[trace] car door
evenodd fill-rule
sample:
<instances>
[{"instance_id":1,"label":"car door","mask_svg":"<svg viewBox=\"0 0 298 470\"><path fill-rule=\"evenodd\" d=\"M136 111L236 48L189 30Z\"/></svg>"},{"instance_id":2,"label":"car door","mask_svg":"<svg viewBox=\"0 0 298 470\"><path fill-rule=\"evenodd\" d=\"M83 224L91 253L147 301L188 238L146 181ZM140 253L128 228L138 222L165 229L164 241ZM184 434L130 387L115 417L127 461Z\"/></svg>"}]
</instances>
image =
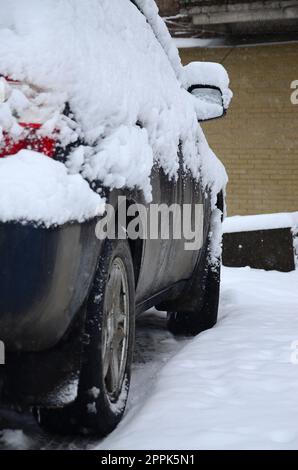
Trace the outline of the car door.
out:
<instances>
[{"instance_id":1,"label":"car door","mask_svg":"<svg viewBox=\"0 0 298 470\"><path fill-rule=\"evenodd\" d=\"M150 229L147 233L148 238L144 241L143 260L137 290L137 302L144 300L181 281L191 278L195 268L203 241L205 231L204 222L204 199L200 182L194 179L190 171L185 171L181 144L178 150L179 166L178 178L169 179L161 167L155 166L152 173L153 198L152 205L164 205L169 209L176 207L177 212L175 218L170 214L165 223L169 222L169 238L164 239L160 236L162 231L159 225L159 239L150 239ZM189 231L195 232L197 244L193 246L193 240L189 238ZM174 233L173 227L176 222L176 229ZM191 225L185 228L185 223Z\"/></svg>"},{"instance_id":2,"label":"car door","mask_svg":"<svg viewBox=\"0 0 298 470\"><path fill-rule=\"evenodd\" d=\"M144 240L142 265L137 286L137 293L136 297L137 303L149 298L170 286L172 283L169 266L171 265L170 258L175 252L175 241L173 241L171 236L173 223L172 217L169 217L169 230L170 238L161 238L161 218L159 215L158 238L151 238L150 234L150 230L148 230L146 239ZM174 204L177 204L181 198L181 179L169 178L162 167L156 164L153 169L151 177L152 185L152 193L153 199L151 205L147 208L149 212L155 206L156 210L163 205L169 208Z\"/></svg>"},{"instance_id":3,"label":"car door","mask_svg":"<svg viewBox=\"0 0 298 470\"><path fill-rule=\"evenodd\" d=\"M182 148L181 144L178 151L179 159L179 174L177 183L176 202L180 208L181 236L175 239L171 239L168 248L168 259L166 272L164 274L167 281L170 285L180 281L189 279L192 275L198 258L199 250L202 244L203 228L203 198L200 183L194 179L190 171L186 170L185 171ZM192 240L192 233L196 234ZM197 243L193 243L196 239Z\"/></svg>"}]
</instances>

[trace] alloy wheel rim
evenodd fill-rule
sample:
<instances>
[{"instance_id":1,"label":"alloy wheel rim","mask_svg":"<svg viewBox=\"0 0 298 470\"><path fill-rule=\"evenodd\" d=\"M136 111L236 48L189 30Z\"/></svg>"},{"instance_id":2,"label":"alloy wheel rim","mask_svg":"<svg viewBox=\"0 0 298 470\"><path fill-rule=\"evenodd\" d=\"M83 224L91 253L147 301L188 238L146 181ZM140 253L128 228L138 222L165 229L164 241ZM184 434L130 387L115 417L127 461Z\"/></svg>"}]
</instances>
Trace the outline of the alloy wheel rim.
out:
<instances>
[{"instance_id":1,"label":"alloy wheel rim","mask_svg":"<svg viewBox=\"0 0 298 470\"><path fill-rule=\"evenodd\" d=\"M128 351L129 331L129 297L127 276L125 267L123 261L118 257L113 260L110 269L105 293L104 310L104 322L102 330L103 346L102 351L104 386L111 402L116 402L121 391L125 375Z\"/></svg>"}]
</instances>

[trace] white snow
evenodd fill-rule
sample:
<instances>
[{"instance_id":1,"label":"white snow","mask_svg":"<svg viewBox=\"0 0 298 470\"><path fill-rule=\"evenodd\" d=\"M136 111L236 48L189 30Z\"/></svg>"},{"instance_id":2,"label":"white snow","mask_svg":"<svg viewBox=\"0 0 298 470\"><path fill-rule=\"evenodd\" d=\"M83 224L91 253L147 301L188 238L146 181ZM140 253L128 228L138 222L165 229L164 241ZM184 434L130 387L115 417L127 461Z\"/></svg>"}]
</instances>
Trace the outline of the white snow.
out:
<instances>
[{"instance_id":1,"label":"white snow","mask_svg":"<svg viewBox=\"0 0 298 470\"><path fill-rule=\"evenodd\" d=\"M176 48L153 0L138 0L139 7L146 14L147 20L130 1L106 0L43 0L27 0L26 4L21 0L0 0L0 71L3 75L30 84L41 92L43 100L39 108L55 103L59 110L51 116L43 116L43 130L45 134L52 133L58 128L64 145L78 135L91 147L75 155L75 161L70 166L69 172L84 171L83 156L87 156L85 172L91 177L101 176L105 183L113 187L125 186L142 188L148 202L152 198L149 180L152 166L152 159L163 167L169 178L176 176L179 165L177 153L178 145L182 140L185 165L212 190L216 187L224 188L227 180L225 171L210 149L197 122L192 96L185 89L185 74ZM0 127L5 131L20 130L14 119L14 103L0 103ZM65 122L65 117L61 116L61 102L52 96L63 97L63 102L68 101L78 124L75 128L71 120ZM143 130L135 128L137 123L142 123Z\"/></svg>"},{"instance_id":2,"label":"white snow","mask_svg":"<svg viewBox=\"0 0 298 470\"><path fill-rule=\"evenodd\" d=\"M96 402L91 402L93 403L88 403L87 406L87 410L89 414L95 414L97 413Z\"/></svg>"},{"instance_id":3,"label":"white snow","mask_svg":"<svg viewBox=\"0 0 298 470\"><path fill-rule=\"evenodd\" d=\"M100 442L95 439L70 436L66 439L56 438L38 429L30 415L21 416L4 410L0 410L0 421L4 418L5 429L18 426L24 433L7 432L0 442L0 448L7 449L12 445L29 448L66 449L98 448L102 450L125 449L292 449L298 450L298 417L297 398L298 376L298 271L289 273L269 272L247 268L223 268L219 321L215 327L193 339L172 337L165 327L165 313L153 311L146 312L138 319L136 345L131 388L127 410L124 419L115 432ZM90 398L93 402L99 391L90 389Z\"/></svg>"},{"instance_id":4,"label":"white snow","mask_svg":"<svg viewBox=\"0 0 298 470\"><path fill-rule=\"evenodd\" d=\"M7 80L3 77L0 77L0 85L3 91L0 101L0 147L4 131L15 139L27 137L28 133L19 123L25 123L42 124L41 129L37 131L37 136L49 136L55 138L63 147L72 142L76 142L80 134L80 131L77 124L69 118L62 114L67 100L67 94L53 91L47 92L25 83L15 83Z\"/></svg>"},{"instance_id":5,"label":"white snow","mask_svg":"<svg viewBox=\"0 0 298 470\"><path fill-rule=\"evenodd\" d=\"M212 38L208 39L194 38L174 38L174 41L177 48L189 48L208 47L223 46L225 41L221 38Z\"/></svg>"},{"instance_id":6,"label":"white snow","mask_svg":"<svg viewBox=\"0 0 298 470\"><path fill-rule=\"evenodd\" d=\"M297 270L298 268L298 226L293 229L293 242L295 257L296 265Z\"/></svg>"},{"instance_id":7,"label":"white snow","mask_svg":"<svg viewBox=\"0 0 298 470\"><path fill-rule=\"evenodd\" d=\"M298 449L298 418L297 397L298 379L297 350L293 348L298 339L298 271L290 273L267 272L248 268L232 269L223 267L223 282L220 307L220 317L217 326L193 339L163 367L156 382L147 389L143 403L132 406L118 429L98 446L99 449L281 449Z\"/></svg>"},{"instance_id":8,"label":"white snow","mask_svg":"<svg viewBox=\"0 0 298 470\"><path fill-rule=\"evenodd\" d=\"M261 230L283 228L293 228L298 227L298 212L291 212L289 213L278 213L266 214L243 216L237 216L227 217L224 221L223 225L223 229L224 233L228 233L248 231Z\"/></svg>"},{"instance_id":9,"label":"white snow","mask_svg":"<svg viewBox=\"0 0 298 470\"><path fill-rule=\"evenodd\" d=\"M164 20L158 15L159 11L157 6L154 0L135 0L135 2L143 13L144 13L150 25L159 41L166 53L172 66L175 71L177 77L183 84L185 79L183 70L181 66L181 62L179 54L175 43L172 39Z\"/></svg>"},{"instance_id":10,"label":"white snow","mask_svg":"<svg viewBox=\"0 0 298 470\"><path fill-rule=\"evenodd\" d=\"M219 265L221 261L222 249L222 213L220 209L217 208L212 211L209 238L209 261L211 266L215 267Z\"/></svg>"},{"instance_id":11,"label":"white snow","mask_svg":"<svg viewBox=\"0 0 298 470\"><path fill-rule=\"evenodd\" d=\"M115 132L105 139L102 140L97 147L96 154L91 154L90 158L86 163L84 169L83 174L87 179L91 180L95 178L101 180L105 186L112 188L120 188L125 187L133 189L135 186L143 190L146 201L151 202L151 193L152 189L151 185L150 176L153 164L153 155L151 146L149 144L147 131L136 126L130 127L120 126Z\"/></svg>"},{"instance_id":12,"label":"white snow","mask_svg":"<svg viewBox=\"0 0 298 470\"><path fill-rule=\"evenodd\" d=\"M224 67L220 64L211 62L192 62L184 67L185 77L187 85L187 89L193 85L207 85L216 87L220 89L222 93L224 106L225 109L228 109L233 95L229 87L229 77L227 72Z\"/></svg>"},{"instance_id":13,"label":"white snow","mask_svg":"<svg viewBox=\"0 0 298 470\"><path fill-rule=\"evenodd\" d=\"M225 218L222 227L224 233L232 233L248 231L265 230L284 228L291 228L293 236L293 243L296 261L296 265L298 266L298 212L291 212L287 213L277 213L242 216L234 216Z\"/></svg>"},{"instance_id":14,"label":"white snow","mask_svg":"<svg viewBox=\"0 0 298 470\"><path fill-rule=\"evenodd\" d=\"M64 165L36 152L24 150L16 155L0 159L0 222L7 222L19 220L24 222L29 221L38 223L43 222L44 226L60 225L72 221L82 222L103 213L105 204L103 199L97 194L91 190L88 184L79 174L73 175L68 174Z\"/></svg>"},{"instance_id":15,"label":"white snow","mask_svg":"<svg viewBox=\"0 0 298 470\"><path fill-rule=\"evenodd\" d=\"M2 431L0 431L0 442L1 444L5 444L7 446L12 450L26 450L32 443L31 439L26 436L21 430L16 430L6 429Z\"/></svg>"},{"instance_id":16,"label":"white snow","mask_svg":"<svg viewBox=\"0 0 298 470\"><path fill-rule=\"evenodd\" d=\"M88 391L90 392L88 392L90 396L96 399L99 397L100 393L100 389L97 388L97 387L93 387Z\"/></svg>"}]
</instances>

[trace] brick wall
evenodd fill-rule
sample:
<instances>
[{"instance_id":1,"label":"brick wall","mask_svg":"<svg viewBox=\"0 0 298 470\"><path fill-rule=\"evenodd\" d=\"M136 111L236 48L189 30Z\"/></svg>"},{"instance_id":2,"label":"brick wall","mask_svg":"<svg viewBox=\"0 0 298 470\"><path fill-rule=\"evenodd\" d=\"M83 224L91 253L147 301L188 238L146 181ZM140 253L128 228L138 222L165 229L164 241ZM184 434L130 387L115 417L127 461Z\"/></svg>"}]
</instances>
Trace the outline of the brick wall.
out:
<instances>
[{"instance_id":1,"label":"brick wall","mask_svg":"<svg viewBox=\"0 0 298 470\"><path fill-rule=\"evenodd\" d=\"M161 16L168 16L175 15L179 13L180 7L179 0L156 0L156 2L159 8Z\"/></svg>"},{"instance_id":2,"label":"brick wall","mask_svg":"<svg viewBox=\"0 0 298 470\"><path fill-rule=\"evenodd\" d=\"M228 70L234 95L234 99L228 114L224 119L203 124L209 143L226 166L230 180L228 188L228 215L241 214L250 214L298 210L298 105L293 105L290 100L291 92L290 85L293 80L298 80L298 43L287 44L230 48L182 49L180 53L184 63L197 60L208 60L222 63Z\"/></svg>"}]
</instances>

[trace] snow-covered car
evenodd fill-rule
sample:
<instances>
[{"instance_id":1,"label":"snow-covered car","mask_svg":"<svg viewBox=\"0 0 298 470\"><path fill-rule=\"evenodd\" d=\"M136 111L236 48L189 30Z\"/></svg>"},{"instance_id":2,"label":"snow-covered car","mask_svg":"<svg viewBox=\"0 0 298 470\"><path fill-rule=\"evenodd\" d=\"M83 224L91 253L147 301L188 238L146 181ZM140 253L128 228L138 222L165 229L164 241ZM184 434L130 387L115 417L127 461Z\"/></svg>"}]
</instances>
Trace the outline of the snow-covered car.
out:
<instances>
[{"instance_id":1,"label":"snow-covered car","mask_svg":"<svg viewBox=\"0 0 298 470\"><path fill-rule=\"evenodd\" d=\"M6 364L0 368L1 402L20 407L32 407L40 425L56 432L87 432L105 435L115 428L123 416L128 395L133 354L135 316L153 306L168 313L168 327L175 334L194 335L216 324L220 284L221 226L227 177L224 168L209 147L198 122L222 116L228 108L231 97L228 75L219 64L195 63L182 67L177 50L153 0L43 0L13 1L0 0L0 339L5 344ZM129 208L137 204L147 209L154 204L200 207L200 244L194 249L185 249L186 237L127 237L129 215L118 224L125 236L102 238L98 236L98 225L106 216L108 206L120 212L119 199Z\"/></svg>"}]
</instances>

